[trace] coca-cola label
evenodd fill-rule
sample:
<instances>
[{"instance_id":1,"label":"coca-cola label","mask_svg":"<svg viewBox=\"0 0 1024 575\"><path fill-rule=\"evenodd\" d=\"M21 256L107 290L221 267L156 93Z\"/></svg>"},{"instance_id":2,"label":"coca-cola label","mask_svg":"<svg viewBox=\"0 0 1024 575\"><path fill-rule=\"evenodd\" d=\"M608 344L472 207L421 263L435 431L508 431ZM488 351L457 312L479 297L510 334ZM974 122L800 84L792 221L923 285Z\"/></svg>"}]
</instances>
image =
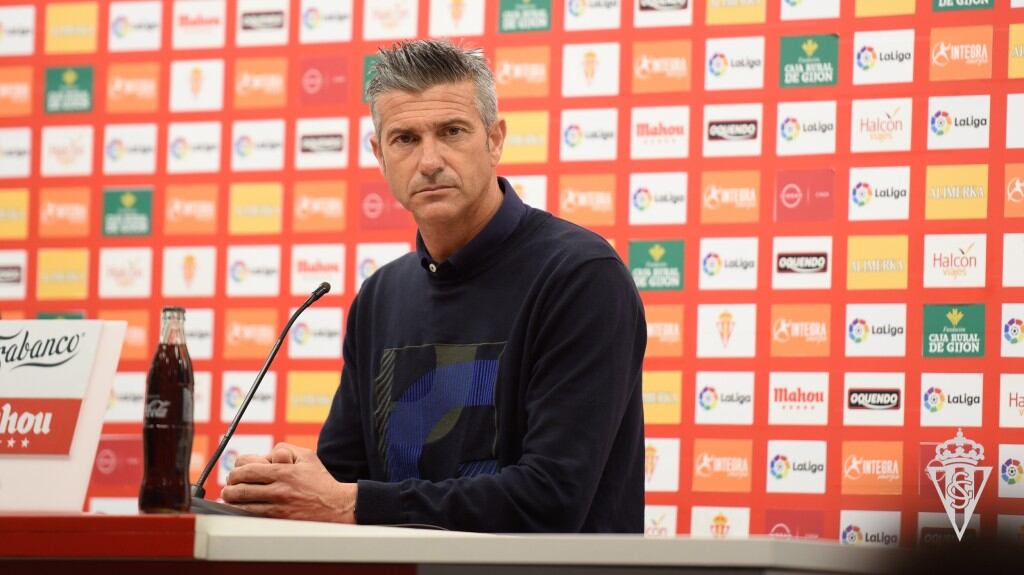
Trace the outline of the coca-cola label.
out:
<instances>
[{"instance_id":1,"label":"coca-cola label","mask_svg":"<svg viewBox=\"0 0 1024 575\"><path fill-rule=\"evenodd\" d=\"M168 400L164 400L157 397L153 398L147 398L147 400L145 416L147 420L157 420L166 419L171 402Z\"/></svg>"},{"instance_id":2,"label":"coca-cola label","mask_svg":"<svg viewBox=\"0 0 1024 575\"><path fill-rule=\"evenodd\" d=\"M0 398L0 456L41 455L68 455L78 418L82 400L66 398Z\"/></svg>"}]
</instances>

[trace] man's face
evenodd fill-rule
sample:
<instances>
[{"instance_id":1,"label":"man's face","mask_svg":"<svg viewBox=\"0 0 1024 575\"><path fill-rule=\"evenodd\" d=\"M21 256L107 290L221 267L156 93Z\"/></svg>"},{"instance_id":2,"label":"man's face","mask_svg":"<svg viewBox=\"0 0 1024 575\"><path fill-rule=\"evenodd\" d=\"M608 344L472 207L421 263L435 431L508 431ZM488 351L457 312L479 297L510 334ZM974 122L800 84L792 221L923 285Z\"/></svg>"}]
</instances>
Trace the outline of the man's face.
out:
<instances>
[{"instance_id":1,"label":"man's face","mask_svg":"<svg viewBox=\"0 0 1024 575\"><path fill-rule=\"evenodd\" d=\"M371 145L392 192L400 203L413 214L418 224L457 222L477 215L483 199L496 176L496 167L500 158L505 134L505 120L499 120L489 127L484 126L474 100L474 84L467 82L438 85L418 94L396 91L388 92L378 97L375 104L379 123L379 135L371 137Z\"/></svg>"}]
</instances>

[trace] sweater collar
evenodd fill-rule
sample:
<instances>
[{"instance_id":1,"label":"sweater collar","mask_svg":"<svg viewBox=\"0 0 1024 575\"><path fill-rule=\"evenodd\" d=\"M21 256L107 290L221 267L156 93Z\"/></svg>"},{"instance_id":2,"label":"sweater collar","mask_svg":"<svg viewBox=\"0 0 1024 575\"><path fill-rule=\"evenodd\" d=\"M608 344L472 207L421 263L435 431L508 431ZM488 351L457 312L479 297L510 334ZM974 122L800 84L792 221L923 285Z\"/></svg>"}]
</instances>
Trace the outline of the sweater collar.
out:
<instances>
[{"instance_id":1,"label":"sweater collar","mask_svg":"<svg viewBox=\"0 0 1024 575\"><path fill-rule=\"evenodd\" d=\"M430 275L443 279L454 277L469 270L482 261L514 232L527 211L526 206L505 178L498 177L499 187L504 197L499 209L483 229L464 246L443 262L437 262L429 255L419 231L416 235L416 249L423 267Z\"/></svg>"}]
</instances>

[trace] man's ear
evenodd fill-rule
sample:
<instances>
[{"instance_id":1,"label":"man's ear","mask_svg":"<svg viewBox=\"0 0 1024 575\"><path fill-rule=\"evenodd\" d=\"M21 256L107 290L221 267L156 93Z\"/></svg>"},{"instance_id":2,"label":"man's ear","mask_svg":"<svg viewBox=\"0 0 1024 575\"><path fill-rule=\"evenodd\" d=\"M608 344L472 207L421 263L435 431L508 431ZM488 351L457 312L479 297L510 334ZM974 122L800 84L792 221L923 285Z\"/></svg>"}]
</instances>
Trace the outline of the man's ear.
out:
<instances>
[{"instance_id":1,"label":"man's ear","mask_svg":"<svg viewBox=\"0 0 1024 575\"><path fill-rule=\"evenodd\" d=\"M382 174L386 175L385 170L385 162L383 157L382 148L377 138L376 133L370 135L370 142L373 153L378 162L378 166Z\"/></svg>"},{"instance_id":2,"label":"man's ear","mask_svg":"<svg viewBox=\"0 0 1024 575\"><path fill-rule=\"evenodd\" d=\"M504 118L500 118L493 123L488 133L488 146L492 167L496 167L500 161L503 149L503 146L507 132L507 126Z\"/></svg>"}]
</instances>

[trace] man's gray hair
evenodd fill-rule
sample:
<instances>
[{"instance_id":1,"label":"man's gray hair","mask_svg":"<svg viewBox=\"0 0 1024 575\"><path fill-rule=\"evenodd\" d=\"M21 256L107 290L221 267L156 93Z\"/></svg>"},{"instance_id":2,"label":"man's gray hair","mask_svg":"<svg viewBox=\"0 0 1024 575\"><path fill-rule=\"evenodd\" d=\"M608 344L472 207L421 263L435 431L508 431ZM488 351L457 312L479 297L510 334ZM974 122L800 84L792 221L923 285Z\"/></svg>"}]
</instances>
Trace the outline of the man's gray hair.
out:
<instances>
[{"instance_id":1,"label":"man's gray hair","mask_svg":"<svg viewBox=\"0 0 1024 575\"><path fill-rule=\"evenodd\" d=\"M416 40L396 44L389 48L379 48L377 59L370 71L372 77L366 88L366 98L369 103L376 133L380 136L380 126L375 104L377 98L386 92L399 91L416 94L421 93L437 85L472 81L475 87L475 102L484 126L489 129L497 119L497 99L494 77L481 50L461 48L446 40Z\"/></svg>"}]
</instances>

